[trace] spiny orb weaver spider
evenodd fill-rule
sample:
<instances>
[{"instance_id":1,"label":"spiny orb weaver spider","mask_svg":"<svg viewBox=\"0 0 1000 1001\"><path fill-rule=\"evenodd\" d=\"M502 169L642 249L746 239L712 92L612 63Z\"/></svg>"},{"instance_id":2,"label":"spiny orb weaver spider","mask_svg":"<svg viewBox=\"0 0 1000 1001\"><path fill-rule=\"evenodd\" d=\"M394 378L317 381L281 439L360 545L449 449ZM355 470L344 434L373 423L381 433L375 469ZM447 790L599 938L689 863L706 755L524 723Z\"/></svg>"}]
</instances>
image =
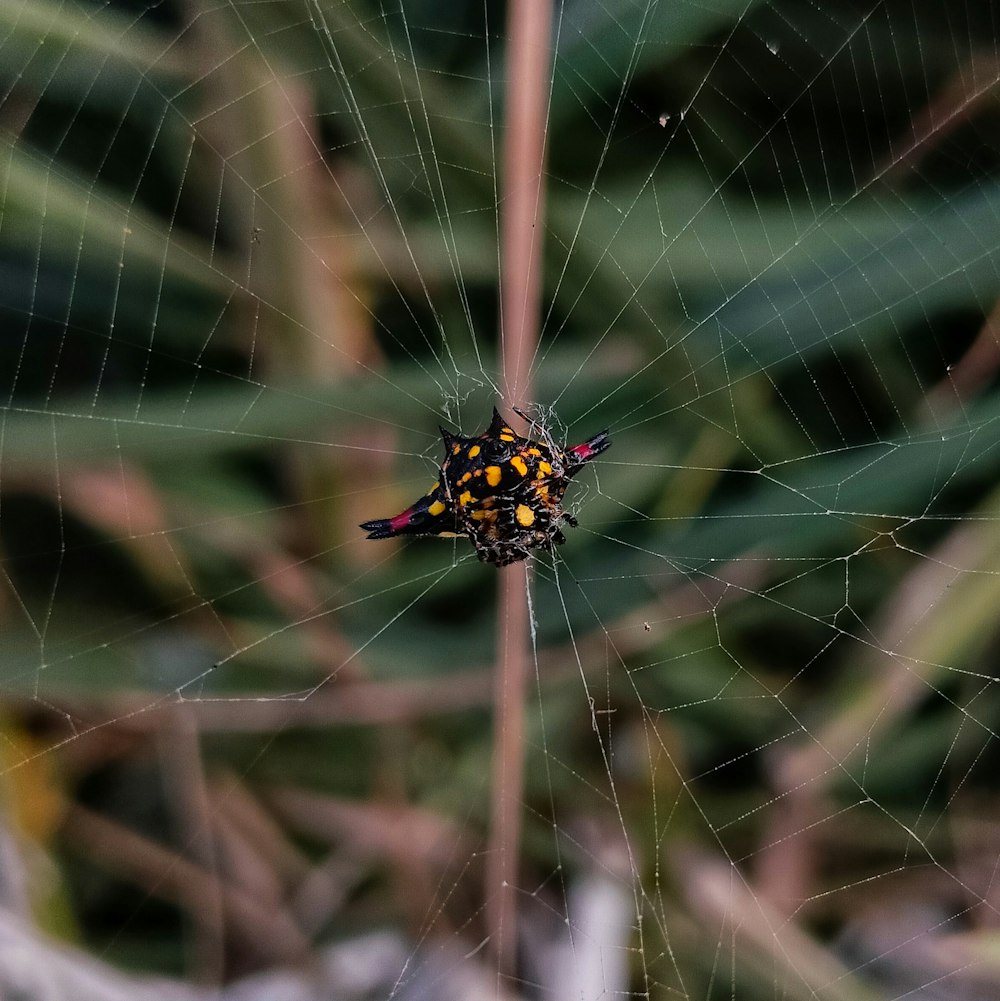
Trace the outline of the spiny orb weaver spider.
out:
<instances>
[{"instance_id":1,"label":"spiny orb weaver spider","mask_svg":"<svg viewBox=\"0 0 1000 1001\"><path fill-rule=\"evenodd\" d=\"M578 445L561 449L542 431L543 442L516 435L495 408L490 426L478 437L460 437L440 428L446 452L436 482L424 496L394 518L369 520L361 525L370 540L405 535L467 536L481 561L503 566L526 559L530 550L561 545L566 541L559 524L563 521L575 528L578 521L560 506L570 480L593 458L612 444L606 430ZM518 410L514 411L534 426L539 426Z\"/></svg>"}]
</instances>

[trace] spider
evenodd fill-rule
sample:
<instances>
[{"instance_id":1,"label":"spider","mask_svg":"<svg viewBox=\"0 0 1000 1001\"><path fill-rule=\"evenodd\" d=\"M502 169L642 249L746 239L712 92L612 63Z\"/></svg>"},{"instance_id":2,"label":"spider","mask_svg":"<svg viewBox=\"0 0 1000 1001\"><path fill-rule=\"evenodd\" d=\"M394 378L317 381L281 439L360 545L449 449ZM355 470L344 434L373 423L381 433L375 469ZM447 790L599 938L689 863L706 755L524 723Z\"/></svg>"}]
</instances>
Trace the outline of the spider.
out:
<instances>
[{"instance_id":1,"label":"spider","mask_svg":"<svg viewBox=\"0 0 1000 1001\"><path fill-rule=\"evenodd\" d=\"M425 495L394 518L369 520L360 526L372 540L404 535L467 536L481 561L503 566L526 559L531 550L562 545L566 541L560 525L578 526L575 518L560 507L569 481L593 458L612 444L606 430L578 445L560 449L537 423L518 410L514 411L540 430L544 442L516 435L495 408L490 426L477 437L462 437L440 428L446 453L437 480Z\"/></svg>"}]
</instances>

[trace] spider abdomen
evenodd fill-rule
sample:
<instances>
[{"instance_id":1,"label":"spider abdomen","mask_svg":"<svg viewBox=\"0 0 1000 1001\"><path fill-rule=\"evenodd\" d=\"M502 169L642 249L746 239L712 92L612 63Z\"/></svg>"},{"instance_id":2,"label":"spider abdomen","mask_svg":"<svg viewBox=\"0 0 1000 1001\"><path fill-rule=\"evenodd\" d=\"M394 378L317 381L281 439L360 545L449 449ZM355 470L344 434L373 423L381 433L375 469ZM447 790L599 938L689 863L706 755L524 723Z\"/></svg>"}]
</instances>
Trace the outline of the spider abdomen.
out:
<instances>
[{"instance_id":1,"label":"spider abdomen","mask_svg":"<svg viewBox=\"0 0 1000 1001\"><path fill-rule=\"evenodd\" d=\"M446 450L437 481L428 493L396 517L365 522L361 526L372 540L402 535L465 535L471 540L479 559L502 567L527 558L532 550L562 545L566 539L560 527L562 521L575 527L577 521L561 507L569 481L584 465L611 445L607 430L576 446L560 449L556 445L516 435L494 408L492 423L480 436L468 438L440 429Z\"/></svg>"}]
</instances>

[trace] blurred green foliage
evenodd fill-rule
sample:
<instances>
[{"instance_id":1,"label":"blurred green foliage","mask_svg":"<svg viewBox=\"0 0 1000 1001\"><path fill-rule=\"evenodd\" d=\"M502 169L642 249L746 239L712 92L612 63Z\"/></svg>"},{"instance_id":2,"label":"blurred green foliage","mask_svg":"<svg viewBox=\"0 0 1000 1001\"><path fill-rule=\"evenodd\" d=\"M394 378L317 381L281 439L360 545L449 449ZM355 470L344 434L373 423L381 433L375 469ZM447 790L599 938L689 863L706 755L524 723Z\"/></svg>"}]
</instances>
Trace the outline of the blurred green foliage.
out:
<instances>
[{"instance_id":1,"label":"blurred green foliage","mask_svg":"<svg viewBox=\"0 0 1000 1001\"><path fill-rule=\"evenodd\" d=\"M545 321L535 391L569 439L610 426L615 445L578 493L581 525L554 561L539 558L533 594L540 693L530 731L526 884L589 861L569 832L580 813L620 827L633 846L654 925L633 965L653 997L667 997L683 977L691 996L729 996L710 978L719 927L670 870L671 846L683 842L737 861L749 881L804 790L815 815L793 822L789 842L810 841L798 923L825 946L854 928L856 895L826 892L932 862L953 876L963 844L941 832L996 795L996 536L1000 403L991 315L1000 289L997 109L969 101L913 152L923 114L996 40L987 5L717 3L567 5L560 12L550 112ZM496 374L497 166L503 135L503 8L494 3L442 12L427 2L388 10L373 3L94 4L15 0L0 7L0 539L7 592L1 607L0 697L70 761L64 794L158 837L164 830L155 782L134 782L149 752L85 754L95 721L146 719L162 701L230 697L228 722L205 722L206 768L359 801L397 792L454 820L475 840L487 824L486 696L460 712L356 722L272 718L233 735L251 698L335 701L339 684L475 680L492 666L495 575L458 542L369 547L354 524L398 510L424 489L437 464L437 423L472 433L484 426ZM113 958L180 966L182 934L161 912L117 922L121 899L68 862L80 927ZM734 945L739 997L815 997L809 956L777 952ZM385 860L371 869L326 929L403 919ZM838 997L864 997L879 973L845 974ZM677 909L672 963L659 961ZM945 893L932 901L948 917L957 907Z\"/></svg>"}]
</instances>

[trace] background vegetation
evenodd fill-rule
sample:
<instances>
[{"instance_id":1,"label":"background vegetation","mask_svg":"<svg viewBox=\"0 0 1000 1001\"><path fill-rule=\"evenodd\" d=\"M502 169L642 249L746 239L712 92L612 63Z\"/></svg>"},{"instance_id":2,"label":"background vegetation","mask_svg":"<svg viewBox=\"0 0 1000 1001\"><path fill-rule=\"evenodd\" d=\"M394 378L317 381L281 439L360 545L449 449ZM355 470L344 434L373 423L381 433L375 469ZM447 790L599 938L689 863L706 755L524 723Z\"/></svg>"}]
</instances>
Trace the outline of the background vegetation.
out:
<instances>
[{"instance_id":1,"label":"background vegetation","mask_svg":"<svg viewBox=\"0 0 1000 1001\"><path fill-rule=\"evenodd\" d=\"M82 999L81 969L100 979L93 997L136 996L132 970L148 993L199 983L274 997L276 969L323 969L305 996L442 996L482 968L482 846L487 842L495 573L449 543L371 546L355 524L397 511L423 490L438 458L437 423L473 433L486 424L496 375L497 169L502 134L503 5L413 3L100 3L13 0L0 7L0 723L5 825L3 934L36 958L24 968L0 958L0 977L39 997L45 975ZM993 310L1000 288L996 12L993 3L584 3L561 8L551 97L545 319L535 390L557 433L575 440L609 426L616 443L579 492L581 529L535 572L537 679L527 745L523 979L490 986L517 995L793 998L995 997L998 984L997 593L998 344ZM599 885L619 902L584 930ZM605 963L599 987L584 974L595 948ZM560 920L569 908L579 931L570 946ZM557 971L566 954L583 983Z\"/></svg>"}]
</instances>

